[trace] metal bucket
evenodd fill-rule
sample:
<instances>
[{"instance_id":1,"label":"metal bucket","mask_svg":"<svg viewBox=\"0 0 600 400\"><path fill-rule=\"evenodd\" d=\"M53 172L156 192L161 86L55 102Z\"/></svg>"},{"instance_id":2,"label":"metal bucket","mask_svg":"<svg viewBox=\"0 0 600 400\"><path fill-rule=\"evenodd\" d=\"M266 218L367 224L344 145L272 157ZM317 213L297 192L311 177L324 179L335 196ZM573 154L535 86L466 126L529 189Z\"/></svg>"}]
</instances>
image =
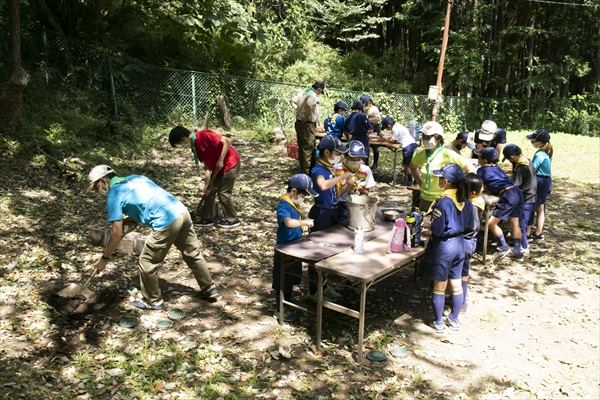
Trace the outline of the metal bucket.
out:
<instances>
[{"instance_id":1,"label":"metal bucket","mask_svg":"<svg viewBox=\"0 0 600 400\"><path fill-rule=\"evenodd\" d=\"M361 228L365 231L370 231L374 229L375 225L375 218L378 202L377 198L364 195L350 195L347 201L348 219L347 225L349 229L353 230L357 228Z\"/></svg>"}]
</instances>

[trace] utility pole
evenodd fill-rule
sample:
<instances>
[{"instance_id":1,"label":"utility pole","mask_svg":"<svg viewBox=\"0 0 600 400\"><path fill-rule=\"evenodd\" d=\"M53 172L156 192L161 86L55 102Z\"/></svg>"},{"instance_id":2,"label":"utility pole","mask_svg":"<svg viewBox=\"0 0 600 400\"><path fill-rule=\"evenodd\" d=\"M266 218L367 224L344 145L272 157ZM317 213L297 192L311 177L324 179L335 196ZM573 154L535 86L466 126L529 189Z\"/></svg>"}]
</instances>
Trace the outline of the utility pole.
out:
<instances>
[{"instance_id":1,"label":"utility pole","mask_svg":"<svg viewBox=\"0 0 600 400\"><path fill-rule=\"evenodd\" d=\"M438 67L436 87L437 87L437 92L433 100L434 104L432 112L432 120L436 121L438 113L440 98L441 100L442 86L442 78L444 66L450 24L451 8L452 10L453 0L448 0L445 18L443 35L439 62Z\"/></svg>"}]
</instances>

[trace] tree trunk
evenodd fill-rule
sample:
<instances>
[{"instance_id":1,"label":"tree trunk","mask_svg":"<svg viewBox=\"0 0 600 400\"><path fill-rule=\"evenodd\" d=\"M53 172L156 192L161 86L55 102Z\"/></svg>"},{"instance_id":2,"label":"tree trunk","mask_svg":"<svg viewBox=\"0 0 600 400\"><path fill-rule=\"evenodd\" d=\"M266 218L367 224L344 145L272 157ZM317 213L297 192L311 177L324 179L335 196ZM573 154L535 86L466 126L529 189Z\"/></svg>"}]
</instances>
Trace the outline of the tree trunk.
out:
<instances>
[{"instance_id":1,"label":"tree trunk","mask_svg":"<svg viewBox=\"0 0 600 400\"><path fill-rule=\"evenodd\" d=\"M231 121L229 111L225 101L225 99L223 95L219 95L218 97L217 95L217 101L221 110L224 126L227 130L231 130Z\"/></svg>"},{"instance_id":2,"label":"tree trunk","mask_svg":"<svg viewBox=\"0 0 600 400\"><path fill-rule=\"evenodd\" d=\"M0 93L0 130L10 134L14 133L19 122L21 114L22 96L23 91L29 80L29 75L21 66L21 47L20 24L19 7L18 0L9 0L9 28L10 74L9 80L7 84Z\"/></svg>"}]
</instances>

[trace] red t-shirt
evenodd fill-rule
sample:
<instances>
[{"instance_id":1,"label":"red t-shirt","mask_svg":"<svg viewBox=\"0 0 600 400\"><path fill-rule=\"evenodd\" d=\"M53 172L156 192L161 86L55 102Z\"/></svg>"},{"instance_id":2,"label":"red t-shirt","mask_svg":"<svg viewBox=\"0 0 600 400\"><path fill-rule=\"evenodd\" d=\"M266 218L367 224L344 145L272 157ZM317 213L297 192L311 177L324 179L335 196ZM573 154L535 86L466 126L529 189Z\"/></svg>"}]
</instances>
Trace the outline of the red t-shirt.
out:
<instances>
[{"instance_id":1,"label":"red t-shirt","mask_svg":"<svg viewBox=\"0 0 600 400\"><path fill-rule=\"evenodd\" d=\"M203 162L210 171L214 171L222 150L223 144L221 141L221 136L210 130L196 130L195 149L199 161ZM224 159L224 164L223 169L219 173L220 176L232 169L239 164L240 160L239 152L230 144Z\"/></svg>"}]
</instances>

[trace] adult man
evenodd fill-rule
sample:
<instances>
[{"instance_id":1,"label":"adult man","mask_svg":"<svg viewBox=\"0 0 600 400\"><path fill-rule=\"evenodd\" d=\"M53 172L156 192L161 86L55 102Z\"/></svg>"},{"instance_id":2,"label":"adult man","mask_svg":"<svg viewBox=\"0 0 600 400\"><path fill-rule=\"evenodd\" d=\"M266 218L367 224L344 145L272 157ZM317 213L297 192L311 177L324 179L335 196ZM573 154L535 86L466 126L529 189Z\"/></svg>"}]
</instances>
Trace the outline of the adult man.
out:
<instances>
[{"instance_id":1,"label":"adult man","mask_svg":"<svg viewBox=\"0 0 600 400\"><path fill-rule=\"evenodd\" d=\"M480 129L476 130L474 135L475 147L480 150L487 147L492 147L496 149L497 154L502 154L502 150L506 142L506 130L502 128L498 128L496 123L491 120L484 120ZM472 158L477 158L477 156L473 154Z\"/></svg>"},{"instance_id":2,"label":"adult man","mask_svg":"<svg viewBox=\"0 0 600 400\"><path fill-rule=\"evenodd\" d=\"M213 282L207 266L200 252L198 240L187 208L171 194L146 177L139 175L132 175L120 178L109 165L98 165L91 170L88 176L90 188L106 196L107 220L112 223L112 232L109 242L96 266L99 271L104 270L108 261L118 246L123 234L123 220L126 215L138 223L150 226L152 230L138 259L142 299L134 301L132 305L141 309L161 310L165 307L158 281L158 270L173 243L181 253L185 262L192 271L201 290L200 297L211 301L218 297L218 292Z\"/></svg>"},{"instance_id":3,"label":"adult man","mask_svg":"<svg viewBox=\"0 0 600 400\"><path fill-rule=\"evenodd\" d=\"M445 147L455 152L460 155L462 150L466 147L472 150L475 149L475 144L469 140L469 132L465 131L461 131L463 132L459 132L454 140Z\"/></svg>"},{"instance_id":4,"label":"adult man","mask_svg":"<svg viewBox=\"0 0 600 400\"><path fill-rule=\"evenodd\" d=\"M217 225L223 228L232 228L240 225L233 202L233 187L239 172L240 158L239 153L231 144L229 139L217 133L207 129L200 130L193 132L182 126L177 126L170 131L169 142L174 148L178 145L190 146L195 158L196 164L203 163L205 167L204 174L204 190L202 199L196 209L196 224L203 227ZM218 196L223 214L223 219L215 222L216 214L216 200Z\"/></svg>"},{"instance_id":5,"label":"adult man","mask_svg":"<svg viewBox=\"0 0 600 400\"><path fill-rule=\"evenodd\" d=\"M317 126L320 122L320 114L319 97L325 90L325 82L318 81L308 88L301 94L292 100L292 106L294 106L296 111L295 129L298 143L298 156L300 168L300 172L308 174L310 169L314 162L315 136Z\"/></svg>"}]
</instances>

